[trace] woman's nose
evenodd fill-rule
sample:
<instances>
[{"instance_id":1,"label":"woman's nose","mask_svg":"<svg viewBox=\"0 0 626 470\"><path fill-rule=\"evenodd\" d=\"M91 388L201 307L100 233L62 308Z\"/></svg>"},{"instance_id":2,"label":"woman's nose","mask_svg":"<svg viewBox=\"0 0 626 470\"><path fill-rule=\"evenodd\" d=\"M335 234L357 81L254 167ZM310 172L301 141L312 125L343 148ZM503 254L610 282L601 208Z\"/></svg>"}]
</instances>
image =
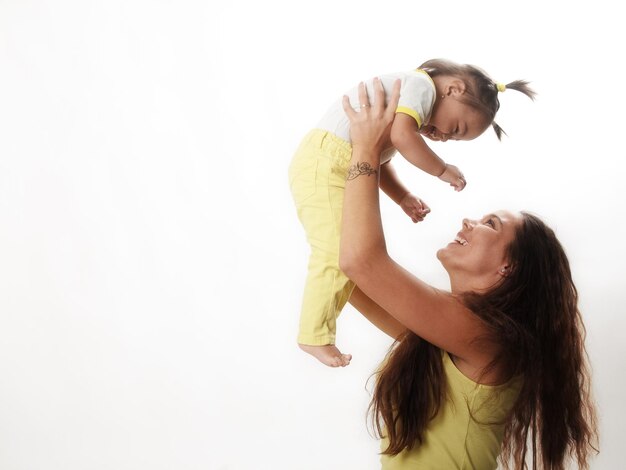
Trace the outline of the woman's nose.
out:
<instances>
[{"instance_id":1,"label":"woman's nose","mask_svg":"<svg viewBox=\"0 0 626 470\"><path fill-rule=\"evenodd\" d=\"M462 222L463 229L472 229L474 226L476 221L465 218L464 218Z\"/></svg>"}]
</instances>

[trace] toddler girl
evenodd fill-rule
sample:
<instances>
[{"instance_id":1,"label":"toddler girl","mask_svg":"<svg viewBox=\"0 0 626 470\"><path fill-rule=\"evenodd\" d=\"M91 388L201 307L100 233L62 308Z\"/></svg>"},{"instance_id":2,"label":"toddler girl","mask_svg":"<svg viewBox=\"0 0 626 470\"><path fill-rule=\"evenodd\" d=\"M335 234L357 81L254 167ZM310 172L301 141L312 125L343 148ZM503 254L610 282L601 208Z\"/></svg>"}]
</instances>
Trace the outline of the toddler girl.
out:
<instances>
[{"instance_id":1,"label":"toddler girl","mask_svg":"<svg viewBox=\"0 0 626 470\"><path fill-rule=\"evenodd\" d=\"M390 92L395 81L401 80L400 98L392 128L388 149L382 154L379 186L416 223L422 220L431 210L422 200L410 192L399 180L390 160L396 151L418 168L449 184L458 192L467 185L463 174L456 166L445 163L425 142L424 137L434 141L461 140L473 140L491 126L500 140L503 131L494 120L499 104L498 93L510 89L518 90L534 100L535 94L526 81L518 80L505 85L494 82L483 70L471 65L461 65L441 58L424 62L417 70L386 75L379 77L385 90ZM338 267L339 240L345 180L364 173L373 173L372 168L364 167L348 170L351 153L349 120L342 107L342 100L337 100L314 129L304 138L294 156L289 169L289 180L299 219L304 227L311 250L301 312L298 340L299 346L328 366L347 366L352 356L340 352L335 345L336 318L350 297L354 285ZM358 102L356 87L347 93L351 103ZM373 96L373 79L366 83L369 95Z\"/></svg>"}]
</instances>

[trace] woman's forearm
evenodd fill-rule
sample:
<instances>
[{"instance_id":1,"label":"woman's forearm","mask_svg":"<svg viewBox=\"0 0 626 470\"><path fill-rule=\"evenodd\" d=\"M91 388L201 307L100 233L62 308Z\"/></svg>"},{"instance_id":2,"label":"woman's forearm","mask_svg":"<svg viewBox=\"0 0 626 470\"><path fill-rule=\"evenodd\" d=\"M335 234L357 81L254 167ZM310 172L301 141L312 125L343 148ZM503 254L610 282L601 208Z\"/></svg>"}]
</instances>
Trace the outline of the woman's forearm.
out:
<instances>
[{"instance_id":1,"label":"woman's forearm","mask_svg":"<svg viewBox=\"0 0 626 470\"><path fill-rule=\"evenodd\" d=\"M376 81L376 94L374 106L370 106L368 96L362 83L359 88L361 112L356 114L344 96L344 109L351 119L351 132L353 144L352 155L345 188L340 250L340 266L345 273L354 280L356 276L369 271L369 267L380 265L380 258L387 257L386 247L381 220L379 200L380 155L388 141L395 108L399 95L399 83L395 84L389 106L384 106L384 91L380 82Z\"/></svg>"},{"instance_id":2,"label":"woman's forearm","mask_svg":"<svg viewBox=\"0 0 626 470\"><path fill-rule=\"evenodd\" d=\"M374 258L381 255L386 255L386 249L380 212L378 187L380 170L379 165L380 156L373 149L354 146L345 188L340 251L340 266L349 277L358 269L365 269L374 262Z\"/></svg>"},{"instance_id":3,"label":"woman's forearm","mask_svg":"<svg viewBox=\"0 0 626 470\"><path fill-rule=\"evenodd\" d=\"M418 279L391 259L387 253L380 215L378 184L380 153L385 147L399 96L399 82L395 86L388 105L384 105L384 91L380 82L375 83L376 99L371 108L364 85L359 86L359 100L362 110L358 113L350 106L348 100L344 97L344 109L350 119L353 148L351 169L345 189L340 254L340 265L344 271L360 288L364 294L399 323L427 341L469 362L476 364L488 364L494 357L483 342L476 342L476 338L484 338L489 334L482 320L469 310L455 297L439 290ZM402 327L390 327L390 323L377 313L372 317L382 327L394 334Z\"/></svg>"},{"instance_id":4,"label":"woman's forearm","mask_svg":"<svg viewBox=\"0 0 626 470\"><path fill-rule=\"evenodd\" d=\"M355 308L374 325L392 338L396 339L406 331L405 327L385 310L373 301L366 295L361 290L357 285L353 291L349 300L350 304Z\"/></svg>"}]
</instances>

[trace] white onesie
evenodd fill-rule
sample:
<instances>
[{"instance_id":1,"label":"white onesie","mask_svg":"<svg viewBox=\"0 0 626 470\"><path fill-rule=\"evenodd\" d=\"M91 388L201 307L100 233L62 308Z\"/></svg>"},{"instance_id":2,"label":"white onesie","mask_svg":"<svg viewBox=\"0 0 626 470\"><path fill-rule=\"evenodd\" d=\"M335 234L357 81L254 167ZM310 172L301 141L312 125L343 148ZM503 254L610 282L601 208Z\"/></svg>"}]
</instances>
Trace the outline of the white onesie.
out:
<instances>
[{"instance_id":1,"label":"white onesie","mask_svg":"<svg viewBox=\"0 0 626 470\"><path fill-rule=\"evenodd\" d=\"M402 72L384 75L379 77L385 90L388 99L396 79L401 79L401 86L399 103L396 111L409 115L414 118L417 123L418 128L429 121L432 110L436 97L436 91L434 83L428 74L422 70L418 69L410 72ZM345 141L350 142L350 122L343 109L342 100L338 99L330 108L317 125L319 129L331 132ZM358 100L358 87L354 87L346 93L355 110L359 111ZM373 78L365 83L369 96L374 97Z\"/></svg>"}]
</instances>

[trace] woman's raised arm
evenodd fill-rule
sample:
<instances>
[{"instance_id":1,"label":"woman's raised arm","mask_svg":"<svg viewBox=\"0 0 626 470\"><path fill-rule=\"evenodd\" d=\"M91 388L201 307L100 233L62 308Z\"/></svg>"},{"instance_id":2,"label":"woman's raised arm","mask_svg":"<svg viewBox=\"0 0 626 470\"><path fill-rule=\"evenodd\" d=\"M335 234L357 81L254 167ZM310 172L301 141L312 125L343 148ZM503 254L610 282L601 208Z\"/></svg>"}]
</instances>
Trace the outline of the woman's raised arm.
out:
<instances>
[{"instance_id":1,"label":"woman's raised arm","mask_svg":"<svg viewBox=\"0 0 626 470\"><path fill-rule=\"evenodd\" d=\"M486 332L483 323L451 294L434 288L416 278L390 258L387 252L380 213L378 183L381 151L388 145L390 130L399 97L399 81L395 85L389 103L385 106L385 93L380 80L375 80L375 94L374 101L371 106L363 83L359 88L360 112L355 112L344 96L344 109L350 119L353 151L345 189L340 250L340 267L359 287L361 291L402 324L429 342L469 362L476 363L490 362L494 353L477 347L475 340Z\"/></svg>"}]
</instances>

